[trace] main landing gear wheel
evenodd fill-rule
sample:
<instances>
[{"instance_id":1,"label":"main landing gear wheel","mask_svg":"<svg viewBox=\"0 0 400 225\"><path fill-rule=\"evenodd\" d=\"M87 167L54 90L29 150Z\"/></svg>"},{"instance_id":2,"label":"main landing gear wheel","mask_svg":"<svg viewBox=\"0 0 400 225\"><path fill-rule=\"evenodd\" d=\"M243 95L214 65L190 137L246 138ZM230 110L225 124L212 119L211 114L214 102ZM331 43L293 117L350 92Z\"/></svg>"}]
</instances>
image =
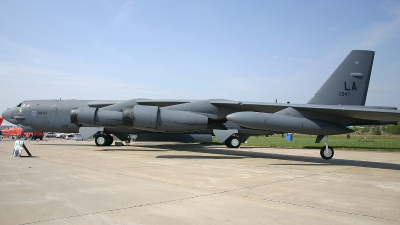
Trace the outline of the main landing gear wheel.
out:
<instances>
[{"instance_id":1,"label":"main landing gear wheel","mask_svg":"<svg viewBox=\"0 0 400 225\"><path fill-rule=\"evenodd\" d=\"M96 137L95 142L97 146L110 146L113 142L113 137L111 135L107 134L108 135L100 134Z\"/></svg>"},{"instance_id":2,"label":"main landing gear wheel","mask_svg":"<svg viewBox=\"0 0 400 225\"><path fill-rule=\"evenodd\" d=\"M106 135L100 134L95 138L95 142L97 146L106 146L108 141Z\"/></svg>"},{"instance_id":3,"label":"main landing gear wheel","mask_svg":"<svg viewBox=\"0 0 400 225\"><path fill-rule=\"evenodd\" d=\"M225 145L230 148L239 148L241 144L240 139L238 136L232 136L230 137L225 141Z\"/></svg>"},{"instance_id":4,"label":"main landing gear wheel","mask_svg":"<svg viewBox=\"0 0 400 225\"><path fill-rule=\"evenodd\" d=\"M328 160L332 158L334 154L334 151L332 147L328 146L328 147L327 149L325 145L324 147L321 148L320 153L321 157L326 160Z\"/></svg>"}]
</instances>

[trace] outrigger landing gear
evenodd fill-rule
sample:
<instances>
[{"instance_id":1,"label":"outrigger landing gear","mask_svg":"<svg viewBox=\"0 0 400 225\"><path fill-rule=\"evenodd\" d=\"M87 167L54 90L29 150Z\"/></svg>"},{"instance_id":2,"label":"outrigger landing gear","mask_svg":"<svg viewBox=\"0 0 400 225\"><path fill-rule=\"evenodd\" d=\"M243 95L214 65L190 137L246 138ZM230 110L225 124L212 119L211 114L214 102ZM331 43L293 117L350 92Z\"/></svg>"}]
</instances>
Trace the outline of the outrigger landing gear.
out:
<instances>
[{"instance_id":1,"label":"outrigger landing gear","mask_svg":"<svg viewBox=\"0 0 400 225\"><path fill-rule=\"evenodd\" d=\"M328 160L332 158L334 154L334 151L332 147L328 146L328 135L325 135L325 146L321 148L320 153L321 157L326 160Z\"/></svg>"},{"instance_id":2,"label":"outrigger landing gear","mask_svg":"<svg viewBox=\"0 0 400 225\"><path fill-rule=\"evenodd\" d=\"M110 146L113 142L113 137L111 135L107 134L98 134L96 138L95 137L95 142L97 146Z\"/></svg>"}]
</instances>

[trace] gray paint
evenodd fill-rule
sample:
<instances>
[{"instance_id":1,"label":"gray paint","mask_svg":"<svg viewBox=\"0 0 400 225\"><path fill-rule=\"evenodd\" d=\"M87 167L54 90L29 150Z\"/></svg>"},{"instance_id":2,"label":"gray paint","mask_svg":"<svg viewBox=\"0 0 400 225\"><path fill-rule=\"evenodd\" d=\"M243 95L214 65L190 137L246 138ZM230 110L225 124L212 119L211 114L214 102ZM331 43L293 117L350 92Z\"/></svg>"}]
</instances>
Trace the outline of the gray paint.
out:
<instances>
[{"instance_id":1,"label":"gray paint","mask_svg":"<svg viewBox=\"0 0 400 225\"><path fill-rule=\"evenodd\" d=\"M238 133L238 130L236 129L230 129L226 130L213 130L214 135L216 136L220 143L222 143L226 141L230 136L236 133Z\"/></svg>"},{"instance_id":2,"label":"gray paint","mask_svg":"<svg viewBox=\"0 0 400 225\"><path fill-rule=\"evenodd\" d=\"M289 104L257 102L244 102L215 99L195 101L191 100L169 100L135 99L120 101L64 100L39 100L25 101L17 107L6 110L2 115L9 122L31 127L42 131L77 132L80 126L89 126L104 127L104 132L121 134L142 133L148 130L159 132L191 132L199 130L200 133L213 133L209 128L214 129L214 133L223 139L228 131L220 132L218 130L236 130L242 136L269 134L276 132L295 132L321 135L345 133L349 131L343 126L358 124L392 123L400 120L400 112L392 107L364 107L368 89L374 55L373 51L353 50L322 86L308 104ZM237 124L226 123L227 119Z\"/></svg>"},{"instance_id":3,"label":"gray paint","mask_svg":"<svg viewBox=\"0 0 400 225\"><path fill-rule=\"evenodd\" d=\"M237 112L227 116L228 120L241 126L242 126L254 129L266 130L279 132L290 133L314 134L317 135L327 135L349 133L353 131L343 126L325 121L314 119L284 116L276 114L272 114L256 112Z\"/></svg>"},{"instance_id":4,"label":"gray paint","mask_svg":"<svg viewBox=\"0 0 400 225\"><path fill-rule=\"evenodd\" d=\"M58 132L78 132L79 126L78 126L70 122L70 115L71 109L77 107L82 106L86 106L90 100L26 100L17 105L19 107L12 108L5 111L2 114L5 119L11 123L16 124L20 124L26 126L28 126L41 131ZM24 121L15 119L16 116L24 117Z\"/></svg>"},{"instance_id":5,"label":"gray paint","mask_svg":"<svg viewBox=\"0 0 400 225\"><path fill-rule=\"evenodd\" d=\"M365 105L374 56L374 51L356 50L350 51L350 53L322 86L308 103L311 104L340 105Z\"/></svg>"},{"instance_id":6,"label":"gray paint","mask_svg":"<svg viewBox=\"0 0 400 225\"><path fill-rule=\"evenodd\" d=\"M139 133L137 136L136 141L168 141L189 142L201 142L208 143L212 142L212 135L210 134L183 134L163 133Z\"/></svg>"}]
</instances>

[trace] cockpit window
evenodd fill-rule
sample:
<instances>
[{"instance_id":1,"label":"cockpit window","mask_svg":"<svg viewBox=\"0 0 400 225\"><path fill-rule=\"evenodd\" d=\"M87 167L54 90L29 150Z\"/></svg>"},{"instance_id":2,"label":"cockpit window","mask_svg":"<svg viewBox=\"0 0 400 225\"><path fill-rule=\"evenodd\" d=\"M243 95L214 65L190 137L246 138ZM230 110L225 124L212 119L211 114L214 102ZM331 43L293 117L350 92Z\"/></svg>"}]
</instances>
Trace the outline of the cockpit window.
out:
<instances>
[{"instance_id":1,"label":"cockpit window","mask_svg":"<svg viewBox=\"0 0 400 225\"><path fill-rule=\"evenodd\" d=\"M30 103L28 102L21 102L23 103L19 103L16 107L22 108L27 107L31 106L30 105Z\"/></svg>"}]
</instances>

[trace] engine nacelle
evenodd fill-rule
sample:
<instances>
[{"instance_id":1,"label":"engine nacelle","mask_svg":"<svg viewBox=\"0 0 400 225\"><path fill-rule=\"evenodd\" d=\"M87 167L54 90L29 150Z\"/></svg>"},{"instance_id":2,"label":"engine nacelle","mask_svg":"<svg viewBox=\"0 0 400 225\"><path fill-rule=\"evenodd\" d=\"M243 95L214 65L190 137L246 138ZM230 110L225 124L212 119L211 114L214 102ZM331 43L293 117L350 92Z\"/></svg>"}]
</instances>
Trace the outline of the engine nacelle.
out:
<instances>
[{"instance_id":1,"label":"engine nacelle","mask_svg":"<svg viewBox=\"0 0 400 225\"><path fill-rule=\"evenodd\" d=\"M122 117L122 113L117 111L104 110L96 108L86 107L79 107L71 110L71 116L70 114L71 122L72 123L79 125L83 124L87 125L104 126L120 126L123 124Z\"/></svg>"},{"instance_id":2,"label":"engine nacelle","mask_svg":"<svg viewBox=\"0 0 400 225\"><path fill-rule=\"evenodd\" d=\"M184 132L202 130L207 128L208 122L208 117L206 116L190 112L173 110L161 109L156 106L148 106L136 105L136 106L124 108L122 112L118 111L114 111L88 107L80 107L71 110L71 122L78 125L105 126L105 127L122 126L129 128L152 131L155 132Z\"/></svg>"},{"instance_id":3,"label":"engine nacelle","mask_svg":"<svg viewBox=\"0 0 400 225\"><path fill-rule=\"evenodd\" d=\"M173 110L161 109L156 106L148 106L136 105L136 106L123 109L123 122L124 126L129 127L134 127L135 129L139 129L160 132L184 132L200 130L207 128L208 121L208 117L206 116L190 112Z\"/></svg>"}]
</instances>

